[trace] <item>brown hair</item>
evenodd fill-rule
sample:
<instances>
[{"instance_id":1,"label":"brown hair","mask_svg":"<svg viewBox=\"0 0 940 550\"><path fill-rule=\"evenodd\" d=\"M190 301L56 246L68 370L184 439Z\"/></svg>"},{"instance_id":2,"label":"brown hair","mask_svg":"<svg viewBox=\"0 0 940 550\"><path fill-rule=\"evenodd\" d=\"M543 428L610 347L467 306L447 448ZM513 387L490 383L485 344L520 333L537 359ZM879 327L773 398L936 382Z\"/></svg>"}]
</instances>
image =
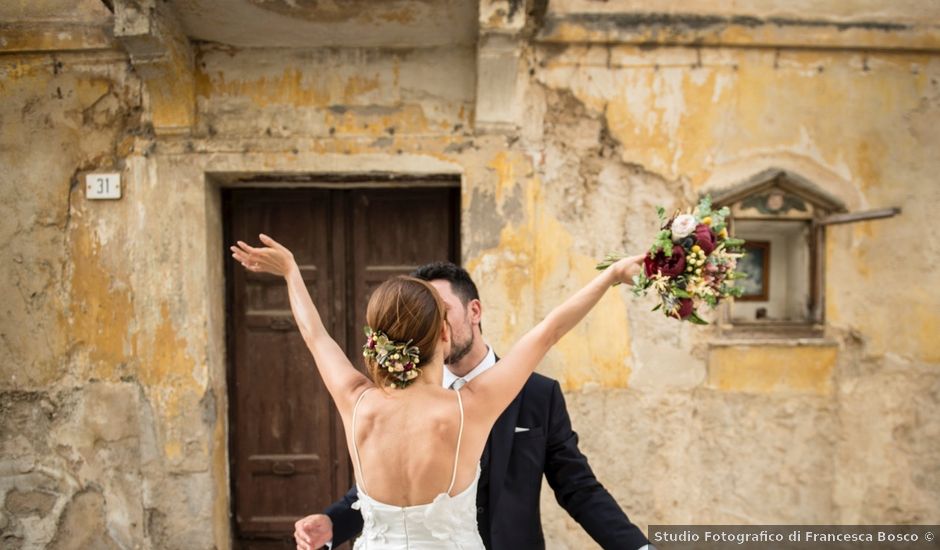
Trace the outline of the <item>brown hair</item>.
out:
<instances>
[{"instance_id":1,"label":"brown hair","mask_svg":"<svg viewBox=\"0 0 940 550\"><path fill-rule=\"evenodd\" d=\"M382 331L389 339L403 344L411 339L411 345L418 347L421 361L419 367L425 366L435 354L441 329L445 320L445 310L443 302L435 288L426 281L408 276L397 276L384 282L372 293L367 307L366 322L373 331ZM366 358L365 361L373 381L380 387L388 387L394 380L389 373L378 366L374 359Z\"/></svg>"}]
</instances>

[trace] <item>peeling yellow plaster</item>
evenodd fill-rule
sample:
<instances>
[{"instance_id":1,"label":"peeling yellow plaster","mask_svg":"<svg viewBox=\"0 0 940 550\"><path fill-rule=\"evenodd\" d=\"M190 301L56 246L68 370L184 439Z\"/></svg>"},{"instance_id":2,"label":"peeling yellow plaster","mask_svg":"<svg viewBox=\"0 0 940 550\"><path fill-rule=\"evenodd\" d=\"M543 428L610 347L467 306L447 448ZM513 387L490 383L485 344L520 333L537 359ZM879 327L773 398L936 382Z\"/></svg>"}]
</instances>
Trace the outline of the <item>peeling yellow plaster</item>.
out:
<instances>
[{"instance_id":1,"label":"peeling yellow plaster","mask_svg":"<svg viewBox=\"0 0 940 550\"><path fill-rule=\"evenodd\" d=\"M831 394L831 379L838 355L838 349L833 346L788 346L757 345L753 346L726 346L712 348L709 352L707 383L709 387L726 391L757 393L792 392L825 395Z\"/></svg>"},{"instance_id":2,"label":"peeling yellow plaster","mask_svg":"<svg viewBox=\"0 0 940 550\"><path fill-rule=\"evenodd\" d=\"M11 21L5 21L2 39L0 43L0 51L5 55L20 53L27 55L42 51L55 52L66 51L120 49L119 45L115 42L110 24L91 26L72 26L68 30L60 28L48 29L40 25L23 24ZM21 2L20 5L30 5L34 2ZM51 21L60 17L56 15Z\"/></svg>"},{"instance_id":3,"label":"peeling yellow plaster","mask_svg":"<svg viewBox=\"0 0 940 550\"><path fill-rule=\"evenodd\" d=\"M497 256L499 265L495 275L512 312L524 312L523 296L532 296L536 305L536 315L545 314L597 274L593 267L597 260L577 254L572 250L573 238L560 222L544 211L548 208L540 191L541 181L537 178L521 180L518 175L532 171L525 157L499 152L487 165L497 175L494 184L497 208L501 208L512 187L522 185L526 188L524 205L525 221L518 225L507 225L501 230L499 244L467 262L467 266L472 272L487 255ZM583 321L557 344L547 362L562 369L557 376L565 389L576 390L588 383L596 383L609 388L627 388L631 370L626 362L631 350L626 305L618 291L609 291ZM509 316L504 316L500 334L502 346L508 346L540 319L536 318L515 326ZM550 296L551 303L543 302L543 296Z\"/></svg>"},{"instance_id":4,"label":"peeling yellow plaster","mask_svg":"<svg viewBox=\"0 0 940 550\"><path fill-rule=\"evenodd\" d=\"M518 184L516 176L515 164L519 160L511 158L507 152L501 151L486 165L497 173L497 180L495 190L495 198L498 205L502 205L506 196Z\"/></svg>"},{"instance_id":5,"label":"peeling yellow plaster","mask_svg":"<svg viewBox=\"0 0 940 550\"><path fill-rule=\"evenodd\" d=\"M148 347L150 358L147 364L142 367L139 377L142 383L149 386L170 385L182 382L195 382L192 375L195 362L188 354L186 350L187 341L178 336L169 314L169 306L165 303L160 306L160 322Z\"/></svg>"},{"instance_id":6,"label":"peeling yellow plaster","mask_svg":"<svg viewBox=\"0 0 940 550\"><path fill-rule=\"evenodd\" d=\"M84 224L76 223L72 232L70 257L73 262L70 283L70 304L68 317L60 317L64 330L71 334L73 340L87 346L90 366L88 377L103 380L115 380L121 377L120 367L136 350L136 339L128 340L128 328L134 313L131 292L112 268L105 269L101 264L101 249L97 240Z\"/></svg>"},{"instance_id":7,"label":"peeling yellow plaster","mask_svg":"<svg viewBox=\"0 0 940 550\"><path fill-rule=\"evenodd\" d=\"M0 59L0 92L6 92L12 88L19 80L26 78L34 77L38 74L48 71L48 62L37 63L28 59L12 61Z\"/></svg>"},{"instance_id":8,"label":"peeling yellow plaster","mask_svg":"<svg viewBox=\"0 0 940 550\"><path fill-rule=\"evenodd\" d=\"M517 313L523 310L522 295L519 291L530 283L531 277L529 272L535 260L535 249L538 237L534 223L538 204L540 200L540 182L536 179L517 180L517 174L530 172L526 159L518 155L509 155L504 152L499 152L486 164L489 173L495 174L494 191L496 208L502 212L507 194L507 190L517 185L524 185L523 213L523 221L520 225L508 224L501 229L499 243L495 248L483 251L478 257L469 259L467 265L472 271L484 256L497 256L502 267L495 272L502 283L500 287L506 290L506 299ZM516 333L510 319L505 317L502 333L505 344L507 335Z\"/></svg>"},{"instance_id":9,"label":"peeling yellow plaster","mask_svg":"<svg viewBox=\"0 0 940 550\"><path fill-rule=\"evenodd\" d=\"M920 150L907 128L905 115L915 109L930 91L926 70L912 75L912 67L927 66L931 59L920 54L896 54L873 61L825 51L789 51L778 54L769 51L737 50L726 52L724 57L691 69L687 66L649 66L651 58L640 50L619 49L631 64L611 69L610 81L618 83L615 88L593 86L587 78L596 67L579 68L577 59L547 60L544 78L551 85L567 87L586 105L606 104L606 120L613 136L624 145L624 161L642 165L671 179L687 176L696 190L723 161L784 151L811 158L849 180L861 179L864 187L891 185L884 174L897 174L889 166L904 161L906 152Z\"/></svg>"},{"instance_id":10,"label":"peeling yellow plaster","mask_svg":"<svg viewBox=\"0 0 940 550\"><path fill-rule=\"evenodd\" d=\"M391 137L388 132L390 128L394 128L396 135L400 133L420 133L428 130L430 126L423 110L420 105L409 105L401 106L391 113L377 116L364 115L351 110L338 114L326 112L324 116L324 122L339 134L364 134L379 137ZM348 142L347 147L362 147L354 142ZM350 152L357 151L350 148Z\"/></svg>"},{"instance_id":11,"label":"peeling yellow plaster","mask_svg":"<svg viewBox=\"0 0 940 550\"><path fill-rule=\"evenodd\" d=\"M229 79L221 72L210 75L201 71L196 73L197 96L207 98L232 96L247 97L258 107L264 107L274 104L301 106L328 107L332 103L349 105L358 103L359 98L380 88L380 76L370 76L354 75L344 78L338 75L329 75L322 81L307 82L309 79L301 69L292 69L288 68L279 76L271 78L264 77L252 80Z\"/></svg>"},{"instance_id":12,"label":"peeling yellow plaster","mask_svg":"<svg viewBox=\"0 0 940 550\"><path fill-rule=\"evenodd\" d=\"M167 50L159 58L144 62L134 62L134 70L141 77L149 96L150 119L157 134L168 134L187 133L191 130L196 118L196 80L193 60L188 40L179 32L169 31L163 44Z\"/></svg>"},{"instance_id":13,"label":"peeling yellow plaster","mask_svg":"<svg viewBox=\"0 0 940 550\"><path fill-rule=\"evenodd\" d=\"M359 96L379 89L379 79L377 76L373 77L366 77L358 75L354 75L347 80L344 87L342 96L345 104L353 103Z\"/></svg>"},{"instance_id":14,"label":"peeling yellow plaster","mask_svg":"<svg viewBox=\"0 0 940 550\"><path fill-rule=\"evenodd\" d=\"M506 297L514 310L520 311L523 305L521 289L532 281L525 269L530 266L535 254L533 236L525 227L517 227L509 225L501 230L499 244L493 252L511 258L512 264L505 264L505 269L498 270L498 277L507 293ZM503 334L512 333L514 328L510 325L504 324ZM509 319L503 321L508 324Z\"/></svg>"},{"instance_id":15,"label":"peeling yellow plaster","mask_svg":"<svg viewBox=\"0 0 940 550\"><path fill-rule=\"evenodd\" d=\"M504 258L497 273L498 283L512 312L524 311L523 297L531 294L539 305L542 313L549 311L569 294L588 282L597 272L591 268L596 260L569 252L571 237L556 220L549 218L538 223L535 241L527 230L517 227L507 227L502 230L499 246L480 255L497 254ZM624 388L628 386L631 370L627 363L630 352L630 336L627 318L627 306L617 291L609 291L589 315L556 345L552 353L561 355L556 361L546 360L559 368L561 373L550 372L560 380L565 390L576 390L588 383L596 383L609 388ZM502 347L507 348L540 318L522 322L520 326L515 325L508 316L504 316L499 330ZM557 293L559 286L568 282L568 293ZM468 269L473 270L480 260L477 258L468 262ZM541 296L558 297L550 303L542 303ZM550 250L543 249L544 243L553 243Z\"/></svg>"},{"instance_id":16,"label":"peeling yellow plaster","mask_svg":"<svg viewBox=\"0 0 940 550\"><path fill-rule=\"evenodd\" d=\"M916 128L929 127L936 111L931 102L937 63L918 53L866 56L841 52L733 50L705 60L702 67L650 66L651 55L621 47L617 58L623 62L609 79L619 85L606 88L586 85L584 77L597 67L580 68L571 57L557 62L550 59L543 77L551 86L568 87L587 105L607 101L606 118L612 135L623 144L622 158L670 178L685 178L696 191L729 165L754 166L750 174L774 165L766 159L792 159L791 165L816 166L814 182L843 199L854 210L898 205L904 208L903 216L922 216L900 189L922 181L931 159L925 156L932 135ZM826 323L858 330L865 337L867 354L895 353L915 361L933 361L937 356L937 339L924 335L937 328L936 295L918 296L915 289L924 285L919 276L883 270L885 263L903 261L897 242L916 242L921 236L895 221L878 220L827 229ZM861 303L854 298L864 285L885 289L883 294ZM897 303L923 304L922 309L899 310ZM923 198L929 187L920 186L915 195ZM898 335L897 326L910 327ZM726 186L738 180L722 181Z\"/></svg>"},{"instance_id":17,"label":"peeling yellow plaster","mask_svg":"<svg viewBox=\"0 0 940 550\"><path fill-rule=\"evenodd\" d=\"M271 79L265 78L251 81L227 79L224 73L216 73L214 77L200 71L196 74L197 90L197 96L205 98L232 96L248 97L257 107L264 107L271 104L285 104L325 106L328 101L328 94L318 87L304 87L301 82L303 77L302 71L298 69L285 69L280 77Z\"/></svg>"},{"instance_id":18,"label":"peeling yellow plaster","mask_svg":"<svg viewBox=\"0 0 940 550\"><path fill-rule=\"evenodd\" d=\"M196 112L193 79L191 70L188 66L168 65L153 66L150 71L138 71L146 73L145 79L151 102L151 116L154 126L158 133L164 130L168 131L189 129L194 123L196 116Z\"/></svg>"},{"instance_id":19,"label":"peeling yellow plaster","mask_svg":"<svg viewBox=\"0 0 940 550\"><path fill-rule=\"evenodd\" d=\"M627 317L627 307L617 290L608 290L598 304L581 322L559 341L555 348L563 357L562 365L565 371L561 377L562 386L567 390L581 389L586 383L596 383L606 388L626 388L630 379L630 369L626 362L630 355L630 332ZM558 296L558 302L594 278L598 273L592 268L596 260L572 252L573 239L557 220L547 216L539 217L538 234L544 246L539 246L535 264L535 296ZM558 287L551 283L551 279L567 281L569 290L565 294L553 290ZM557 303L543 304L542 310L546 312Z\"/></svg>"},{"instance_id":20,"label":"peeling yellow plaster","mask_svg":"<svg viewBox=\"0 0 940 550\"><path fill-rule=\"evenodd\" d=\"M168 304L163 303L160 309L160 321L146 349L149 357L141 364L138 376L154 405L161 427L165 455L171 462L182 460L195 450L203 454L208 450L209 441L199 441L199 450L186 447L185 433L190 429L186 426L180 425L181 419L187 417L185 413L197 405L205 389L193 375L196 363L188 353L186 340L179 336L169 314Z\"/></svg>"}]
</instances>

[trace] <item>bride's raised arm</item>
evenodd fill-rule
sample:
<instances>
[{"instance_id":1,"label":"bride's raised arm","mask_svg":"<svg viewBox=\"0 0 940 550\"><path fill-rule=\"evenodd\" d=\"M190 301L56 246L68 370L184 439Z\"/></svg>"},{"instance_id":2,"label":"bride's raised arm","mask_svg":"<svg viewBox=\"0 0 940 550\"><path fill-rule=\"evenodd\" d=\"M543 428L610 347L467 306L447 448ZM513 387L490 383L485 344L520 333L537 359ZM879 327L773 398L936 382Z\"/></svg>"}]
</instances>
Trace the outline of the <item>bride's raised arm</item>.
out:
<instances>
[{"instance_id":1,"label":"bride's raised arm","mask_svg":"<svg viewBox=\"0 0 940 550\"><path fill-rule=\"evenodd\" d=\"M231 247L234 258L250 271L269 273L286 278L291 308L301 334L314 359L319 372L330 394L344 417L351 412L354 397L362 387L373 384L371 380L353 366L340 347L328 333L312 300L291 252L285 247L262 233L259 239L267 246L255 248L242 241Z\"/></svg>"},{"instance_id":2,"label":"bride's raised arm","mask_svg":"<svg viewBox=\"0 0 940 550\"><path fill-rule=\"evenodd\" d=\"M584 287L554 309L539 323L525 334L499 362L498 366L487 371L464 386L472 395L473 406L477 407L484 417L494 422L519 392L530 375L551 347L580 321L598 302L610 286L623 282L631 282L633 275L639 273L644 255L637 255L620 260L598 275Z\"/></svg>"}]
</instances>

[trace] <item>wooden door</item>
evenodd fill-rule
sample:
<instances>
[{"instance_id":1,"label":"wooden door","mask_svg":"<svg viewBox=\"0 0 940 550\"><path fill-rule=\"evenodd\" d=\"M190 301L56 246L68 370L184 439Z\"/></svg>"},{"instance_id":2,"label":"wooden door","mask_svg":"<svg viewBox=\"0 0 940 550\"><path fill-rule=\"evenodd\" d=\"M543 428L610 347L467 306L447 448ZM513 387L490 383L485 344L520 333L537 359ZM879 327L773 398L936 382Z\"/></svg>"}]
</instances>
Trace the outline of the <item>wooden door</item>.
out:
<instances>
[{"instance_id":1,"label":"wooden door","mask_svg":"<svg viewBox=\"0 0 940 550\"><path fill-rule=\"evenodd\" d=\"M348 338L356 350L360 350L365 341L363 330L367 302L373 290L390 277L411 272L418 266L432 261L445 260L458 262L459 247L458 238L459 230L456 189L423 188L404 193L399 189L356 190L350 195L351 227L351 257L356 268L350 272L352 287L352 308L348 309L347 325L352 331Z\"/></svg>"},{"instance_id":2,"label":"wooden door","mask_svg":"<svg viewBox=\"0 0 940 550\"><path fill-rule=\"evenodd\" d=\"M350 488L352 475L341 422L293 320L283 279L248 272L231 261L227 262L230 440L230 465L235 547L253 549L294 548L293 524L299 517L321 511ZM388 188L380 189L240 189L225 191L226 244L238 239L256 243L258 233L267 233L291 249L327 328L359 368L363 368L360 354L366 302L372 290L389 276L409 272L422 263L442 259L457 261L459 248L458 190L454 188Z\"/></svg>"}]
</instances>

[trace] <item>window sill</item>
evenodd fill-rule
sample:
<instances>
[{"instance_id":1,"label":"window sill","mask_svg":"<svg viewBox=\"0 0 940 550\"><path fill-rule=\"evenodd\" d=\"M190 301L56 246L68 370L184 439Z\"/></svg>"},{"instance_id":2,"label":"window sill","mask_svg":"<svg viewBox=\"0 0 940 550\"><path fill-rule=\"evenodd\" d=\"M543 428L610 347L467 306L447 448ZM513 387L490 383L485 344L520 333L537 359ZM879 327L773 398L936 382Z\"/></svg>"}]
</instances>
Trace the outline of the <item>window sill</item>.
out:
<instances>
[{"instance_id":1,"label":"window sill","mask_svg":"<svg viewBox=\"0 0 940 550\"><path fill-rule=\"evenodd\" d=\"M826 337L824 325L820 324L795 322L764 322L760 323L738 323L730 324L724 323L719 326L719 334L709 344L714 346L752 345L837 346L839 342Z\"/></svg>"},{"instance_id":2,"label":"window sill","mask_svg":"<svg viewBox=\"0 0 940 550\"><path fill-rule=\"evenodd\" d=\"M805 346L828 347L826 346L838 347L839 343L837 341L823 337L804 337L800 338L768 337L758 337L754 336L742 337L736 337L728 335L708 341L708 346L713 347L750 346Z\"/></svg>"}]
</instances>

